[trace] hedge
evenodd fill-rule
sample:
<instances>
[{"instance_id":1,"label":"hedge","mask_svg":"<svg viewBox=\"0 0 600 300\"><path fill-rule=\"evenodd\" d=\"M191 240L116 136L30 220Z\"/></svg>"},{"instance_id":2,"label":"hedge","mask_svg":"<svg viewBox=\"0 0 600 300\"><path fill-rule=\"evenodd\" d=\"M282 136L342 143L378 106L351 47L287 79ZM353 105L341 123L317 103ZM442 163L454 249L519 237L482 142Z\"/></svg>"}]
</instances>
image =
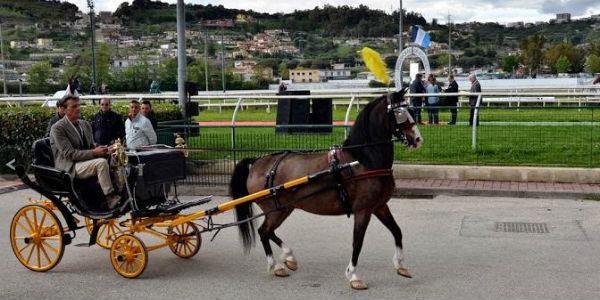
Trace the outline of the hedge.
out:
<instances>
[{"instance_id":1,"label":"hedge","mask_svg":"<svg viewBox=\"0 0 600 300\"><path fill-rule=\"evenodd\" d=\"M28 165L30 162L31 150L31 146L34 141L44 136L48 121L55 113L55 109L51 108L29 105L21 107L14 107L0 106L0 173L14 173L5 164L15 158L18 164ZM182 118L180 109L177 105L168 103L153 103L153 109L158 121L178 120ZM99 110L98 106L88 105L83 104L81 108L81 118L90 121ZM128 113L128 108L126 103L117 103L112 106L113 110L124 116Z\"/></svg>"}]
</instances>

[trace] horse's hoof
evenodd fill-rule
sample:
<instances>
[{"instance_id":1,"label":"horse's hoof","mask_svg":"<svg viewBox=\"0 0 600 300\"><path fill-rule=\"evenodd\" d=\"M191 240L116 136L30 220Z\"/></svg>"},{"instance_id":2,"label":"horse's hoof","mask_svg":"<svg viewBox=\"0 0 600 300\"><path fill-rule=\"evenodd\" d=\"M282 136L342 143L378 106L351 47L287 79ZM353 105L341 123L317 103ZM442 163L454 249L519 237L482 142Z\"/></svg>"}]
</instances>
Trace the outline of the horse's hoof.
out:
<instances>
[{"instance_id":1,"label":"horse's hoof","mask_svg":"<svg viewBox=\"0 0 600 300\"><path fill-rule=\"evenodd\" d=\"M412 274L411 276L409 272L406 268L398 268L397 270L397 274L404 277L408 278L412 278Z\"/></svg>"},{"instance_id":2,"label":"horse's hoof","mask_svg":"<svg viewBox=\"0 0 600 300\"><path fill-rule=\"evenodd\" d=\"M285 262L284 262L286 266L289 270L296 271L298 269L298 265L297 261L285 260Z\"/></svg>"},{"instance_id":3,"label":"horse's hoof","mask_svg":"<svg viewBox=\"0 0 600 300\"><path fill-rule=\"evenodd\" d=\"M288 277L289 275L289 274L286 270L282 268L283 269L278 269L274 270L274 275L278 277Z\"/></svg>"},{"instance_id":4,"label":"horse's hoof","mask_svg":"<svg viewBox=\"0 0 600 300\"><path fill-rule=\"evenodd\" d=\"M366 283L365 283L361 280L353 280L355 281L351 281L350 284L351 288L357 290L364 290L368 289L368 287Z\"/></svg>"}]
</instances>

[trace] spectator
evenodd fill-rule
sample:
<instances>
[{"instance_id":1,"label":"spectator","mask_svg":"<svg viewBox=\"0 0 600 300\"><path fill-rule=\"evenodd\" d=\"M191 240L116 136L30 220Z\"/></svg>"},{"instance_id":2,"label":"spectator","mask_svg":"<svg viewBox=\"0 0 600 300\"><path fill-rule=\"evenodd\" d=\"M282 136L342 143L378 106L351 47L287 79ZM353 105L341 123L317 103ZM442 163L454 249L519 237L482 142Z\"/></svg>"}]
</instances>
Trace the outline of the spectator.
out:
<instances>
[{"instance_id":1,"label":"spectator","mask_svg":"<svg viewBox=\"0 0 600 300\"><path fill-rule=\"evenodd\" d=\"M156 132L157 128L157 120L153 111L152 108L151 102L149 100L145 100L141 102L141 112L145 117L149 119L152 125L154 131Z\"/></svg>"},{"instance_id":2,"label":"spectator","mask_svg":"<svg viewBox=\"0 0 600 300\"><path fill-rule=\"evenodd\" d=\"M80 120L80 105L78 96L72 89L71 94L67 95L61 103L65 110L65 116L61 119L51 128L50 137L50 142L56 168L67 172L75 178L88 178L94 176L98 176L98 181L106 198L108 208L112 209L116 207L121 198L115 193L110 177L108 160L104 157L109 154L110 149L106 146L98 146L94 148L92 131L90 123L84 120Z\"/></svg>"},{"instance_id":3,"label":"spectator","mask_svg":"<svg viewBox=\"0 0 600 300\"><path fill-rule=\"evenodd\" d=\"M48 121L47 130L45 136L45 137L49 137L50 135L51 127L57 122L64 117L65 113L65 109L62 104L63 99L59 99L61 100L56 101L56 114Z\"/></svg>"},{"instance_id":4,"label":"spectator","mask_svg":"<svg viewBox=\"0 0 600 300\"><path fill-rule=\"evenodd\" d=\"M477 103L478 96L477 95L476 95L469 96L470 113L469 124L471 127L473 124L473 120L476 107ZM481 91L481 87L479 82L474 74L470 74L468 78L471 83L470 93L480 93ZM479 125L479 119L480 121L479 115L477 119L476 125ZM483 99L482 97L480 104L480 106L483 102Z\"/></svg>"},{"instance_id":5,"label":"spectator","mask_svg":"<svg viewBox=\"0 0 600 300\"><path fill-rule=\"evenodd\" d=\"M423 124L421 117L421 108L423 104L423 97L412 97L411 102L414 108L414 118L415 122L419 124ZM422 75L417 73L415 79L410 86L410 93L412 94L425 93L426 91L422 81Z\"/></svg>"},{"instance_id":6,"label":"spectator","mask_svg":"<svg viewBox=\"0 0 600 300\"><path fill-rule=\"evenodd\" d=\"M428 96L427 99L428 123L429 124L439 124L439 96ZM429 74L426 84L426 92L429 94L439 93L440 89L434 75L433 74Z\"/></svg>"},{"instance_id":7,"label":"spectator","mask_svg":"<svg viewBox=\"0 0 600 300\"><path fill-rule=\"evenodd\" d=\"M285 83L283 82L282 81L278 88L278 93L280 94L286 91L287 89L287 87Z\"/></svg>"},{"instance_id":8,"label":"spectator","mask_svg":"<svg viewBox=\"0 0 600 300\"><path fill-rule=\"evenodd\" d=\"M125 123L126 139L127 148L133 149L144 146L155 144L157 140L156 134L152 127L152 125L150 121L140 113L140 103L136 100L132 100L129 105L129 112L128 117Z\"/></svg>"},{"instance_id":9,"label":"spectator","mask_svg":"<svg viewBox=\"0 0 600 300\"><path fill-rule=\"evenodd\" d=\"M457 112L458 96L448 96L446 97L447 101L447 105L450 106L451 117L451 121L447 124L451 125L455 125L457 121ZM448 84L449 82L448 88L444 90L444 92L449 93L456 93L460 90L458 90L458 85L454 79L454 77L451 73L448 77Z\"/></svg>"},{"instance_id":10,"label":"spectator","mask_svg":"<svg viewBox=\"0 0 600 300\"><path fill-rule=\"evenodd\" d=\"M597 78L594 80L592 84L600 84L600 74L598 74Z\"/></svg>"},{"instance_id":11,"label":"spectator","mask_svg":"<svg viewBox=\"0 0 600 300\"><path fill-rule=\"evenodd\" d=\"M110 145L117 139L121 139L122 144L125 140L125 129L122 116L111 110L111 100L107 98L102 98L100 101L100 110L94 117L92 121L92 127L95 145Z\"/></svg>"}]
</instances>

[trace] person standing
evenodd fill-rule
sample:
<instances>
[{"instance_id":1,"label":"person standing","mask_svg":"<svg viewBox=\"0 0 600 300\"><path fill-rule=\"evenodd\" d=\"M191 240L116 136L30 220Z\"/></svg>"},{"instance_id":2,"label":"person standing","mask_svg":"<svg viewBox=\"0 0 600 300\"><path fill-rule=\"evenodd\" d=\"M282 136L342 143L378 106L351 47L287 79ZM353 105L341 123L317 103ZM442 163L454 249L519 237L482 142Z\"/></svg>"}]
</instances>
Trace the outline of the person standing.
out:
<instances>
[{"instance_id":1,"label":"person standing","mask_svg":"<svg viewBox=\"0 0 600 300\"><path fill-rule=\"evenodd\" d=\"M110 149L106 146L100 146L94 147L92 129L90 123L84 120L80 120L80 104L78 95L71 91L72 94L66 96L61 104L65 110L65 116L53 125L50 132L50 143L54 159L55 167L68 173L75 178L82 179L97 176L99 184L106 198L106 204L109 209L115 208L120 200L120 196L115 192L110 177L108 160L105 157L110 153Z\"/></svg>"},{"instance_id":2,"label":"person standing","mask_svg":"<svg viewBox=\"0 0 600 300\"><path fill-rule=\"evenodd\" d=\"M423 97L412 97L411 101L414 111L414 121L418 124L422 124L421 113L421 108L423 104ZM416 74L415 79L410 86L410 93L412 94L425 93L426 91L422 81L422 74Z\"/></svg>"},{"instance_id":3,"label":"person standing","mask_svg":"<svg viewBox=\"0 0 600 300\"><path fill-rule=\"evenodd\" d=\"M457 121L457 112L458 96L448 96L446 97L447 101L447 105L450 107L451 117L451 121L447 124L451 125L455 125ZM454 79L454 77L451 73L448 77L448 84L449 82L448 88L444 90L444 92L449 93L458 93L459 89L458 90L458 85Z\"/></svg>"},{"instance_id":4,"label":"person standing","mask_svg":"<svg viewBox=\"0 0 600 300\"><path fill-rule=\"evenodd\" d=\"M107 98L102 98L100 101L100 110L94 117L92 121L92 127L95 145L109 145L117 139L121 139L122 144L125 140L125 128L122 116L112 110L111 100Z\"/></svg>"},{"instance_id":5,"label":"person standing","mask_svg":"<svg viewBox=\"0 0 600 300\"><path fill-rule=\"evenodd\" d=\"M439 101L439 96L428 96L427 99L428 123L429 124L439 124L439 107L438 109ZM433 74L429 74L426 84L426 92L429 94L435 94L440 92L440 90L434 75Z\"/></svg>"},{"instance_id":6,"label":"person standing","mask_svg":"<svg viewBox=\"0 0 600 300\"><path fill-rule=\"evenodd\" d=\"M478 96L476 95L470 95L469 98L470 112L469 125L472 126L473 124L473 120L476 107L477 103ZM470 93L480 93L481 91L481 87L479 82L474 74L470 74L468 78L471 83ZM479 125L480 117L478 116L477 120L476 125ZM480 102L480 106L483 102L483 97Z\"/></svg>"},{"instance_id":7,"label":"person standing","mask_svg":"<svg viewBox=\"0 0 600 300\"><path fill-rule=\"evenodd\" d=\"M128 117L125 123L126 139L126 144L128 148L133 149L144 146L155 144L158 139L150 121L140 113L140 103L136 100L132 100L129 105L129 112Z\"/></svg>"},{"instance_id":8,"label":"person standing","mask_svg":"<svg viewBox=\"0 0 600 300\"><path fill-rule=\"evenodd\" d=\"M62 104L63 99L59 99L61 100L56 101L56 113L48 122L45 137L49 137L50 135L51 127L57 122L64 117L65 113L65 109Z\"/></svg>"},{"instance_id":9,"label":"person standing","mask_svg":"<svg viewBox=\"0 0 600 300\"><path fill-rule=\"evenodd\" d=\"M154 131L156 132L157 128L157 120L152 108L151 102L149 100L145 100L141 102L141 112L145 117L149 119L152 125Z\"/></svg>"}]
</instances>

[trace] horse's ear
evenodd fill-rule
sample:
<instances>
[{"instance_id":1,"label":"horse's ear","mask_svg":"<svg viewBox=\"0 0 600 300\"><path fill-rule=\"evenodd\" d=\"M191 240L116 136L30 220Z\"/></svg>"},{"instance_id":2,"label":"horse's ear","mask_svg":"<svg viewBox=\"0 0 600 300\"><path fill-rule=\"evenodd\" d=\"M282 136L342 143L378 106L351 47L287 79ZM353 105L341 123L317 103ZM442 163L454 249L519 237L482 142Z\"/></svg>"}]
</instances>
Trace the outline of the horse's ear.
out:
<instances>
[{"instance_id":1,"label":"horse's ear","mask_svg":"<svg viewBox=\"0 0 600 300\"><path fill-rule=\"evenodd\" d=\"M392 103L396 103L403 102L404 100L404 95L407 93L408 89L406 88L404 88L399 91L398 91L391 93L391 97Z\"/></svg>"}]
</instances>

